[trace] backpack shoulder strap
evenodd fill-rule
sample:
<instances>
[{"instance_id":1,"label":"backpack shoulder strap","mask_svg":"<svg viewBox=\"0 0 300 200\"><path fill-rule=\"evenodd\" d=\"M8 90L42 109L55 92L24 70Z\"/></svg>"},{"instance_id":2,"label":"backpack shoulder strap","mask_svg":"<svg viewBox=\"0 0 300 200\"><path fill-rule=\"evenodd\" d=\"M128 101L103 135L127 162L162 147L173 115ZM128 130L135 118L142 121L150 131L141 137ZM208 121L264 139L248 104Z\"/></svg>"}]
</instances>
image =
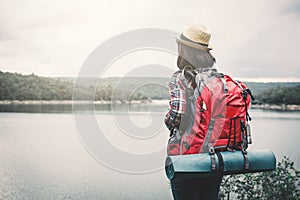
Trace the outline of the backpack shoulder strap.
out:
<instances>
[{"instance_id":1,"label":"backpack shoulder strap","mask_svg":"<svg viewBox=\"0 0 300 200\"><path fill-rule=\"evenodd\" d=\"M229 92L228 91L228 89L225 78L224 79L224 74L222 73L215 73L215 74L221 81L223 85L224 94L225 93Z\"/></svg>"}]
</instances>

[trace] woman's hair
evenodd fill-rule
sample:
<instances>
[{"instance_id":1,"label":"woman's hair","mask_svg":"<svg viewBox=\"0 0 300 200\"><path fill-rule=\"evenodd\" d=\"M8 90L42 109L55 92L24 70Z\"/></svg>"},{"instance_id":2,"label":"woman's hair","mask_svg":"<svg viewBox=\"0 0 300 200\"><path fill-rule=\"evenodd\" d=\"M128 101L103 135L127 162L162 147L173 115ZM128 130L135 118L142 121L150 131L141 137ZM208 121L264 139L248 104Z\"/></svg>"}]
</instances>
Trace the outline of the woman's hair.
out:
<instances>
[{"instance_id":1,"label":"woman's hair","mask_svg":"<svg viewBox=\"0 0 300 200\"><path fill-rule=\"evenodd\" d=\"M205 50L193 48L194 47L190 47L181 43L178 43L178 49L179 53L177 63L179 69L183 69L184 67L188 65L195 68L195 69L200 68L209 68L213 66L216 61L214 57L212 56L210 52Z\"/></svg>"}]
</instances>

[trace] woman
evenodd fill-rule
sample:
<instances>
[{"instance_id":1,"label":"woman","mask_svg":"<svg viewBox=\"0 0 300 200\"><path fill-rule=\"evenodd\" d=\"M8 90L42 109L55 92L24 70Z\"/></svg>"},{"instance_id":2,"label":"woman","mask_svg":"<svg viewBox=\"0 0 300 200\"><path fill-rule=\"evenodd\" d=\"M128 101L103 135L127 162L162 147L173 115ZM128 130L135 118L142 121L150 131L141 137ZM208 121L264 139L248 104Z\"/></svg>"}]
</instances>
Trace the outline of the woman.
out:
<instances>
[{"instance_id":1,"label":"woman","mask_svg":"<svg viewBox=\"0 0 300 200\"><path fill-rule=\"evenodd\" d=\"M165 123L170 132L170 139L168 145L168 155L176 155L200 153L204 138L196 134L184 134L187 133L192 132L192 126L195 126L194 120L197 113L194 112L196 102L193 101L194 90L196 86L195 75L194 71L197 71L202 79L211 76L212 73L216 73L216 69L214 68L215 58L211 55L210 50L212 49L209 45L209 41L211 36L210 32L203 26L199 25L193 25L186 29L177 40L178 48L178 58L177 63L179 70L174 73L169 81L170 99L169 110L165 118ZM171 180L171 185L173 196L175 200L186 199L184 200L203 199L217 199L217 198L222 176L218 174L208 178L195 178L175 179ZM199 121L199 128L201 128L201 118Z\"/></svg>"}]
</instances>

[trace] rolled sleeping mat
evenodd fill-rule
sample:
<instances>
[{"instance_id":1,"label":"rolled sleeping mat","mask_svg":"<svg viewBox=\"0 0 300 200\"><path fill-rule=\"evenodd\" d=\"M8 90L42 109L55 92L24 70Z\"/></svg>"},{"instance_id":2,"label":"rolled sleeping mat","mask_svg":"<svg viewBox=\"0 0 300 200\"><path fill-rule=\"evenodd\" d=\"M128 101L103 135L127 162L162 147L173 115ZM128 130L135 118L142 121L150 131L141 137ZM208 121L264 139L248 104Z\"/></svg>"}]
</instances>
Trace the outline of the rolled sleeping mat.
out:
<instances>
[{"instance_id":1,"label":"rolled sleeping mat","mask_svg":"<svg viewBox=\"0 0 300 200\"><path fill-rule=\"evenodd\" d=\"M276 160L275 156L273 152L269 150L249 150L246 155L241 151L228 151L220 152L212 154L206 153L183 155L169 156L166 158L165 167L166 175L170 180L176 177L184 178L195 177L208 177L216 175L221 173L224 175L234 174L251 173L257 172L270 171L275 170L276 166ZM212 168L212 163L215 164L215 170L213 166ZM211 160L215 160L214 162Z\"/></svg>"}]
</instances>

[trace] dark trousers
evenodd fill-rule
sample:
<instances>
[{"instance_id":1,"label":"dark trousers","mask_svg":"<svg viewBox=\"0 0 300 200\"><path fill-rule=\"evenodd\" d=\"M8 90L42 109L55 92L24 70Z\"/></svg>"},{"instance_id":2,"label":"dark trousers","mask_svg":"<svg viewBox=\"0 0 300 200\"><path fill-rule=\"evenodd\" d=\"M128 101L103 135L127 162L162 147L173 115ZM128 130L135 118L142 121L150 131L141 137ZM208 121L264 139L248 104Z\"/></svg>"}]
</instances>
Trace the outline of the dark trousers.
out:
<instances>
[{"instance_id":1,"label":"dark trousers","mask_svg":"<svg viewBox=\"0 0 300 200\"><path fill-rule=\"evenodd\" d=\"M171 180L171 187L174 200L217 200L218 198L218 193L219 191L222 178L222 175L214 175L216 176L205 178L189 178L175 179Z\"/></svg>"}]
</instances>

